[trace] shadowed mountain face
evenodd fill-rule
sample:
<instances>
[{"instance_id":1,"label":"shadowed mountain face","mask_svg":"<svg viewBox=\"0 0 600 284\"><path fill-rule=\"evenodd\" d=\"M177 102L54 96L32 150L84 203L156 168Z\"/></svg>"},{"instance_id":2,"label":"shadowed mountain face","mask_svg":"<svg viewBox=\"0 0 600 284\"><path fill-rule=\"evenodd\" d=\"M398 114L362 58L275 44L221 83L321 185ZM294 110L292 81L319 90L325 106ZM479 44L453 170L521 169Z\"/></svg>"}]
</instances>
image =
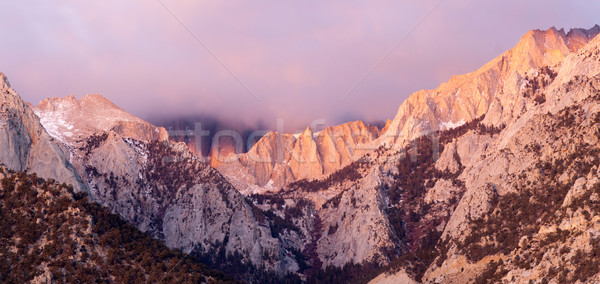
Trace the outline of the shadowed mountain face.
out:
<instances>
[{"instance_id":1,"label":"shadowed mountain face","mask_svg":"<svg viewBox=\"0 0 600 284\"><path fill-rule=\"evenodd\" d=\"M399 108L398 114L381 130L358 120L315 132L310 127L296 135L277 132L238 135L240 139L256 141L251 147L238 145L236 136L228 132L204 149L205 159L188 149L195 141L176 142L181 129L156 127L129 114L99 96L45 100L35 108L24 103L6 82L3 86L2 147L0 158L11 169L32 171L65 182L76 181L91 198L149 235L246 281L259 282L271 279L317 282L362 282L485 283L497 281L526 283L532 280L551 283L600 281L597 254L600 248L598 195L600 191L600 59L600 26L589 29L532 31L524 35L516 46L474 72L454 77L436 89L415 92ZM221 125L203 127L218 134ZM192 139L205 137L191 132Z\"/></svg>"},{"instance_id":2,"label":"shadowed mountain face","mask_svg":"<svg viewBox=\"0 0 600 284\"><path fill-rule=\"evenodd\" d=\"M169 139L176 142L184 142L191 151L202 157L210 158L213 153L222 153L227 155L236 151L237 154L247 152L250 147L257 141L267 132L264 127L256 126L243 126L221 121L215 118L198 116L196 117L189 117L169 119L153 119L153 124L163 126L169 132ZM219 142L215 143L215 136L217 136ZM233 131L236 135L230 135ZM249 144L248 138L252 139ZM237 137L240 141L236 141Z\"/></svg>"}]
</instances>

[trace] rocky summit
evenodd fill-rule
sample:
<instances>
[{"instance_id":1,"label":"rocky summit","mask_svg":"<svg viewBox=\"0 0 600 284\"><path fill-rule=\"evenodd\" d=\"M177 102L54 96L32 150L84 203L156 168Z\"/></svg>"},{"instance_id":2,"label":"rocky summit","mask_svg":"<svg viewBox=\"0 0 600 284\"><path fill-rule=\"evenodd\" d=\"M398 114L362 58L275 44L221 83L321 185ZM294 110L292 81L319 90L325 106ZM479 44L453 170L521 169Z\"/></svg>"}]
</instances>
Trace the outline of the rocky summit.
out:
<instances>
[{"instance_id":1,"label":"rocky summit","mask_svg":"<svg viewBox=\"0 0 600 284\"><path fill-rule=\"evenodd\" d=\"M303 132L296 134L285 134L274 132L269 132L263 137L246 153L223 157L216 168L233 184L244 194L260 193L266 191L275 191L292 182L304 179L312 179L328 175L356 160L363 156L369 149L363 148L379 136L379 129L368 125L361 121L357 121L327 128L314 134L309 126Z\"/></svg>"},{"instance_id":2,"label":"rocky summit","mask_svg":"<svg viewBox=\"0 0 600 284\"><path fill-rule=\"evenodd\" d=\"M530 31L512 48L474 72L453 77L435 89L416 92L400 105L397 113L381 130L358 120L315 132L310 127L298 134L267 132L244 153L238 153L232 141L224 139L206 161L189 150L186 144L170 141L166 130L131 115L100 95L47 99L34 106L24 102L2 74L0 78L0 153L2 186L0 205L3 215L25 216L35 236L26 235L17 221L3 221L0 236L8 245L0 249L0 281L60 282L68 277L51 258L49 242L56 243L60 224L47 225L41 214L52 204L62 204L50 216L75 219L68 227L72 239L59 255L74 267L107 281L128 282L125 272L106 277L115 264L126 263L143 279L156 279L153 273L163 273L173 261L189 257L189 265L177 270L175 278L199 281L234 281L215 268L244 283L600 283L600 48L599 26L588 29ZM136 235L134 245L112 246L105 230ZM150 266L135 242L153 245L164 257ZM45 257L32 262L15 256L38 248ZM96 229L110 213L117 226ZM24 200L35 205L35 211L26 210L18 194L25 194ZM82 250L99 256L88 262ZM15 275L16 262L28 273ZM82 238L93 240L80 242L76 237L79 229ZM107 252L121 257L113 260Z\"/></svg>"},{"instance_id":3,"label":"rocky summit","mask_svg":"<svg viewBox=\"0 0 600 284\"><path fill-rule=\"evenodd\" d=\"M81 191L86 189L79 176L68 160L66 155L61 149L60 145L47 131L42 125L39 118L30 107L11 87L6 76L0 72L0 146L0 161L10 170L34 172L45 178L50 178L73 185L77 190Z\"/></svg>"}]
</instances>

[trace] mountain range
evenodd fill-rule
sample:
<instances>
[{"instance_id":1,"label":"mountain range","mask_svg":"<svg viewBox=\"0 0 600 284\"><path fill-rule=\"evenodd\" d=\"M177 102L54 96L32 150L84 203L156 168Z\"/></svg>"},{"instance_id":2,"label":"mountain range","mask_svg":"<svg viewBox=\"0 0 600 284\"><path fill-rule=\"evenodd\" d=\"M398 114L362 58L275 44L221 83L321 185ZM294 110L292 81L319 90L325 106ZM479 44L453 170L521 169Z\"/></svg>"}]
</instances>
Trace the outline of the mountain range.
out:
<instances>
[{"instance_id":1,"label":"mountain range","mask_svg":"<svg viewBox=\"0 0 600 284\"><path fill-rule=\"evenodd\" d=\"M555 283L600 281L600 75L600 25L589 29L530 31L512 48L474 72L453 77L435 89L416 92L400 105L397 115L380 129L358 120L315 132L310 127L298 134L271 132L261 134L246 152L240 153L233 134L223 136L204 159L189 149L189 145L170 136L167 130L133 116L100 95L45 99L35 106L24 101L0 72L0 160L6 171L34 173L48 184L63 183L70 185L74 194L85 196L149 237L244 282L475 283ZM62 278L51 269L38 268L27 278L60 282ZM222 275L203 269L203 280ZM8 206L3 194L2 209L22 210ZM18 244L22 238L2 236ZM26 245L44 247L44 241ZM0 253L6 259L8 247Z\"/></svg>"}]
</instances>

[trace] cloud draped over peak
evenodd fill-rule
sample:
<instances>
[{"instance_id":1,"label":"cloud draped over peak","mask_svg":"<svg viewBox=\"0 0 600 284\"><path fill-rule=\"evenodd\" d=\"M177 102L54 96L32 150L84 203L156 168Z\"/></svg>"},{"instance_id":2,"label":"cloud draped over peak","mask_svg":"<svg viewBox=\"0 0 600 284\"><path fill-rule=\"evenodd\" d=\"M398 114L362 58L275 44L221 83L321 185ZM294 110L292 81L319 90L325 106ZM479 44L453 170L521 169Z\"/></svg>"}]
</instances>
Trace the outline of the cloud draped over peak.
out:
<instances>
[{"instance_id":1,"label":"cloud draped over peak","mask_svg":"<svg viewBox=\"0 0 600 284\"><path fill-rule=\"evenodd\" d=\"M317 119L324 119L330 124L342 123L351 112L353 117L373 121L393 117L398 107L412 92L425 88L433 88L453 75L472 71L511 47L530 29L556 27L590 27L596 24L600 3L593 1L502 1L446 0L419 26L345 99L341 100L363 76L415 26L439 1L265 1L73 1L50 2L25 0L1 2L0 31L4 37L0 46L0 68L24 98L33 103L47 97L61 97L70 94L80 97L89 93L101 93L126 110L147 119L156 116L201 115L249 124L260 122L274 128L277 118L283 118L286 129L293 132Z\"/></svg>"}]
</instances>

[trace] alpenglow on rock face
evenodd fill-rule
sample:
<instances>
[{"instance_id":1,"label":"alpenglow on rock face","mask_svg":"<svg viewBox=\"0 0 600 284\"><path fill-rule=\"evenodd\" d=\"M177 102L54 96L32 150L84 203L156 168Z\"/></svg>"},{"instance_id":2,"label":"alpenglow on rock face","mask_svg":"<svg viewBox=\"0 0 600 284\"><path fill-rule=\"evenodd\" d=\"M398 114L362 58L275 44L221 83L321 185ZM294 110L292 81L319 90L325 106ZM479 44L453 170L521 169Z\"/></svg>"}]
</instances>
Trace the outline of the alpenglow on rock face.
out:
<instances>
[{"instance_id":1,"label":"alpenglow on rock face","mask_svg":"<svg viewBox=\"0 0 600 284\"><path fill-rule=\"evenodd\" d=\"M544 32L533 31L525 35L517 47L506 54L509 61L520 63L508 69L518 70L520 65L524 74L515 73L497 86L498 92L488 110L478 116L485 116L477 126L465 118L465 125L436 136L443 147L435 165L436 169L456 178L449 183L447 178L434 178L421 189L426 191L423 200L427 212L451 197L456 188L463 188L455 208L450 213L449 218L438 227L440 239L427 249L436 251L436 256L422 266L425 272L411 272L411 277L425 283L484 283L488 282L525 283L532 281L596 283L600 280L596 253L600 247L597 222L600 215L596 199L600 191L599 169L600 109L600 37L596 37L599 29L595 27L590 30L573 30L567 34L553 29ZM410 261L393 269L399 278L406 277L406 271L414 267ZM481 77L473 76L479 72L463 75L472 77L461 86L478 84ZM426 110L415 114L434 113L428 105L414 103ZM404 204L412 186L401 189ZM394 272L374 279L374 283L393 277ZM419 92L406 102L415 101L426 92ZM403 109L410 106L406 103L401 108L398 117L404 117ZM402 222L410 230L410 218ZM430 213L418 215L420 219L427 219ZM420 140L427 141L434 139L433 135ZM432 129L418 128L425 134ZM441 92L437 96L448 97ZM414 253L419 256L419 248Z\"/></svg>"},{"instance_id":2,"label":"alpenglow on rock face","mask_svg":"<svg viewBox=\"0 0 600 284\"><path fill-rule=\"evenodd\" d=\"M359 121L332 127L316 133L309 128L299 134L268 133L245 154L234 155L229 144L215 150L209 165L189 151L185 144L169 142L160 129L130 115L99 96L47 100L35 109L53 138L41 127L33 112L2 79L2 114L0 140L5 146L0 153L1 162L18 169L32 170L29 163L44 165L47 157L68 157L93 198L141 230L166 243L231 272L243 280L260 281L252 276L272 274L270 279L351 282L396 283L478 283L501 282L600 283L600 47L599 26L589 29L532 31L523 36L516 46L473 73L453 77L436 89L416 92L401 105L397 116L380 131ZM46 155L33 155L38 140L52 146ZM61 163L50 163L62 172ZM388 271L376 277L375 272Z\"/></svg>"},{"instance_id":3,"label":"alpenglow on rock face","mask_svg":"<svg viewBox=\"0 0 600 284\"><path fill-rule=\"evenodd\" d=\"M545 66L553 67L561 62L568 55L579 50L600 32L600 26L596 26L589 30L575 29L568 32L551 28L547 31L533 30L524 35L515 47L494 59L475 72L452 77L448 82L443 83L437 88L433 90L421 90L410 96L400 107L396 116L389 127L379 140L382 143L389 145L415 138L433 131L454 128L485 114L488 122L500 125L518 116L524 109L524 98L515 95L527 85L526 77L535 73L538 68Z\"/></svg>"},{"instance_id":4,"label":"alpenglow on rock face","mask_svg":"<svg viewBox=\"0 0 600 284\"><path fill-rule=\"evenodd\" d=\"M378 137L380 131L376 127L370 126L361 121L356 121L324 129L316 134L309 128L298 134L283 134L275 132L268 133L263 137L246 153L235 156L229 156L226 161L219 164L217 168L222 174L244 194L267 191L277 191L287 184L296 180L317 178L332 173L358 159L370 150L366 146Z\"/></svg>"},{"instance_id":5,"label":"alpenglow on rock face","mask_svg":"<svg viewBox=\"0 0 600 284\"><path fill-rule=\"evenodd\" d=\"M524 110L525 99L511 95L526 87L528 75L532 77L541 66L554 66L562 61L567 55L580 49L600 32L600 25L589 29L574 29L568 32L552 28L546 31L534 30L524 35L516 46L472 73L452 77L449 82L441 84L437 89L419 91L412 95L401 105L395 118L387 123L382 132L359 121L332 127L315 134L309 129L294 135L271 132L266 135L247 153L238 155L224 154L219 161L213 163L237 189L246 194L268 191L275 191L295 180L318 178L332 173L381 145L404 147L404 143L419 136L440 130L452 129L485 114L487 118L486 122L499 126L520 115Z\"/></svg>"}]
</instances>

